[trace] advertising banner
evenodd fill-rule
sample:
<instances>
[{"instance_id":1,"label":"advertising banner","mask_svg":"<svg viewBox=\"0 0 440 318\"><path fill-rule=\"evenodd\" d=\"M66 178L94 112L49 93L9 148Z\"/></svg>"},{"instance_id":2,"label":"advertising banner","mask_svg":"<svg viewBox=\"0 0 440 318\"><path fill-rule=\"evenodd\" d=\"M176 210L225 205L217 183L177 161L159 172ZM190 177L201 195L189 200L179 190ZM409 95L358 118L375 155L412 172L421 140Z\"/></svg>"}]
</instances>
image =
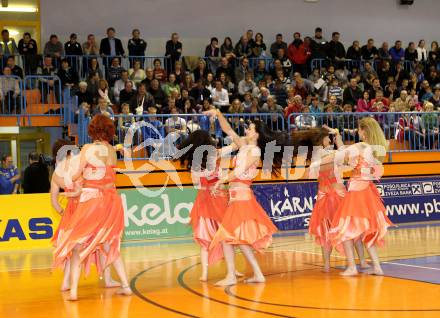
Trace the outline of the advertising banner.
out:
<instances>
[{"instance_id":1,"label":"advertising banner","mask_svg":"<svg viewBox=\"0 0 440 318\"><path fill-rule=\"evenodd\" d=\"M378 183L377 187L384 201L388 217L395 223L422 222L440 220L440 178L412 178L408 179L403 178L399 179L386 179ZM289 183L265 185L255 185L254 189L257 199L269 215L276 226L281 230L296 230L308 228L311 213L317 190L317 182L302 182L300 183Z\"/></svg>"}]
</instances>

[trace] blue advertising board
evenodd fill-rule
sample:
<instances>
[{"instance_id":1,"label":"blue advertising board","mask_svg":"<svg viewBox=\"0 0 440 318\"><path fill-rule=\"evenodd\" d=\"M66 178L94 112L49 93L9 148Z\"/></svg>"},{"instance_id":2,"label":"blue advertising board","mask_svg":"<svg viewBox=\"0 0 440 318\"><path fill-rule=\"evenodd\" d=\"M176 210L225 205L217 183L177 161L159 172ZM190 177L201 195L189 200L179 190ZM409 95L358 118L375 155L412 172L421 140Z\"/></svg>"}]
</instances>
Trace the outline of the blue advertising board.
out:
<instances>
[{"instance_id":1,"label":"blue advertising board","mask_svg":"<svg viewBox=\"0 0 440 318\"><path fill-rule=\"evenodd\" d=\"M421 222L428 221L440 220L440 178L430 177L424 178L415 178L385 179L377 183L377 187L384 201L388 217L395 223ZM298 182L296 183L286 183L255 185L253 188L258 201L263 207L279 230L296 230L308 228L310 218L317 191L317 182Z\"/></svg>"}]
</instances>

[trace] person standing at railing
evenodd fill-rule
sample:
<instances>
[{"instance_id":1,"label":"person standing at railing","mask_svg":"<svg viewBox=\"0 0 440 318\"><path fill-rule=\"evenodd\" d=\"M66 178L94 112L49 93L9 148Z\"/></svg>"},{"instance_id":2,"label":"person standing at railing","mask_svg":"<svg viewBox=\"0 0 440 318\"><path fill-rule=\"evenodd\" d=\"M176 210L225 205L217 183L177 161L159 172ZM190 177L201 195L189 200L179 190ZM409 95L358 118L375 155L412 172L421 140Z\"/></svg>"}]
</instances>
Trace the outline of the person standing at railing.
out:
<instances>
[{"instance_id":1,"label":"person standing at railing","mask_svg":"<svg viewBox=\"0 0 440 318\"><path fill-rule=\"evenodd\" d=\"M166 62L166 69L168 74L173 73L175 69L175 62L180 60L182 54L182 50L183 48L182 44L179 40L179 36L178 33L172 33L171 38L171 39L166 42L165 55L167 57Z\"/></svg>"},{"instance_id":2,"label":"person standing at railing","mask_svg":"<svg viewBox=\"0 0 440 318\"><path fill-rule=\"evenodd\" d=\"M428 55L427 51L425 47L426 43L423 39L419 41L418 46L416 49L417 53L417 61L418 61L424 64L428 61Z\"/></svg>"},{"instance_id":3,"label":"person standing at railing","mask_svg":"<svg viewBox=\"0 0 440 318\"><path fill-rule=\"evenodd\" d=\"M0 112L4 114L20 114L21 110L20 109L20 104L19 100L20 94L20 89L19 82L17 78L12 77L11 69L8 67L3 68L3 75L5 76L0 76Z\"/></svg>"},{"instance_id":4,"label":"person standing at railing","mask_svg":"<svg viewBox=\"0 0 440 318\"><path fill-rule=\"evenodd\" d=\"M87 37L87 41L83 43L82 47L84 58L83 56L82 71L82 76L88 76L93 71L97 72L102 73L99 67L97 58L100 54L98 45L96 41L95 36L94 34L89 34ZM91 71L93 59L97 60L96 61L94 66ZM102 77L102 74L99 76Z\"/></svg>"},{"instance_id":5,"label":"person standing at railing","mask_svg":"<svg viewBox=\"0 0 440 318\"><path fill-rule=\"evenodd\" d=\"M265 58L267 57L266 50L266 45L264 42L262 33L256 33L254 43L253 41L252 48L252 57L261 58Z\"/></svg>"},{"instance_id":6,"label":"person standing at railing","mask_svg":"<svg viewBox=\"0 0 440 318\"><path fill-rule=\"evenodd\" d=\"M389 46L388 42L383 42L381 47L379 48L378 53L378 57L383 61L391 61L391 56L389 52Z\"/></svg>"},{"instance_id":7,"label":"person standing at railing","mask_svg":"<svg viewBox=\"0 0 440 318\"><path fill-rule=\"evenodd\" d=\"M285 52L287 52L288 48L287 43L283 41L283 37L280 33L276 35L276 41L271 44L270 51L271 54L274 59L278 57L278 53L279 49L284 49Z\"/></svg>"},{"instance_id":8,"label":"person standing at railing","mask_svg":"<svg viewBox=\"0 0 440 318\"><path fill-rule=\"evenodd\" d=\"M307 71L307 62L310 56L311 56L311 52L309 46L304 43L301 38L301 34L299 32L295 32L293 36L293 41L288 47L287 55L292 64L292 72L299 72L305 78Z\"/></svg>"},{"instance_id":9,"label":"person standing at railing","mask_svg":"<svg viewBox=\"0 0 440 318\"><path fill-rule=\"evenodd\" d=\"M394 65L398 63L399 62L404 61L405 57L405 51L402 47L402 42L399 40L398 39L395 43L395 44L389 51L389 53L391 57L392 62Z\"/></svg>"},{"instance_id":10,"label":"person standing at railing","mask_svg":"<svg viewBox=\"0 0 440 318\"><path fill-rule=\"evenodd\" d=\"M64 44L64 50L68 60L71 67L75 72L79 73L80 69L79 70L80 62L80 56L84 55L83 54L83 51L81 45L77 40L77 36L75 33L71 33L69 41Z\"/></svg>"},{"instance_id":11,"label":"person standing at railing","mask_svg":"<svg viewBox=\"0 0 440 318\"><path fill-rule=\"evenodd\" d=\"M64 54L64 50L63 45L58 39L57 35L53 34L52 34L49 41L45 44L44 50L43 52L45 56L49 56L53 58L53 61L56 68L59 68L60 64L61 58Z\"/></svg>"},{"instance_id":12,"label":"person standing at railing","mask_svg":"<svg viewBox=\"0 0 440 318\"><path fill-rule=\"evenodd\" d=\"M327 54L330 60L334 63L336 68L342 68L344 67L343 62L345 60L346 52L344 46L340 41L340 33L338 32L333 32L332 35L332 40L328 43L327 50Z\"/></svg>"},{"instance_id":13,"label":"person standing at railing","mask_svg":"<svg viewBox=\"0 0 440 318\"><path fill-rule=\"evenodd\" d=\"M131 68L135 67L134 66L134 62L139 60L140 64L140 68L143 69L144 67L144 60L143 56L145 56L145 52L147 47L147 42L143 39L140 38L140 33L139 29L134 29L132 32L132 39L129 40L127 45L129 57L130 57L129 63Z\"/></svg>"},{"instance_id":14,"label":"person standing at railing","mask_svg":"<svg viewBox=\"0 0 440 318\"><path fill-rule=\"evenodd\" d=\"M411 63L410 67L413 68L415 67L415 64L417 61L418 54L414 42L409 42L408 46L405 50L405 61L407 61L411 62Z\"/></svg>"},{"instance_id":15,"label":"person standing at railing","mask_svg":"<svg viewBox=\"0 0 440 318\"><path fill-rule=\"evenodd\" d=\"M104 66L107 72L113 60L113 57L118 57L119 63L120 65L120 57L125 55L125 53L121 40L115 37L116 33L114 27L109 27L107 30L107 37L102 39L100 45L99 53L102 57ZM108 76L108 74L105 75Z\"/></svg>"},{"instance_id":16,"label":"person standing at railing","mask_svg":"<svg viewBox=\"0 0 440 318\"><path fill-rule=\"evenodd\" d=\"M362 57L361 49L360 46L359 41L355 40L349 48L347 49L346 58L355 61L360 61Z\"/></svg>"},{"instance_id":17,"label":"person standing at railing","mask_svg":"<svg viewBox=\"0 0 440 318\"><path fill-rule=\"evenodd\" d=\"M438 65L440 61L440 56L439 45L437 41L432 41L431 45L431 49L429 53L428 54L428 59L429 65L434 66L435 66L436 69L438 69Z\"/></svg>"},{"instance_id":18,"label":"person standing at railing","mask_svg":"<svg viewBox=\"0 0 440 318\"><path fill-rule=\"evenodd\" d=\"M30 32L25 32L22 39L21 38L18 44L18 50L20 55L22 55L23 60L23 64L25 68L25 75L34 75L36 72L38 66L39 58L37 55L38 53L38 49L37 44L35 40L31 38Z\"/></svg>"},{"instance_id":19,"label":"person standing at railing","mask_svg":"<svg viewBox=\"0 0 440 318\"><path fill-rule=\"evenodd\" d=\"M10 68L11 72L11 74L20 78L23 79L24 74L23 73L23 69L17 65L16 65L14 56L9 56L8 58L7 56L6 66Z\"/></svg>"},{"instance_id":20,"label":"person standing at railing","mask_svg":"<svg viewBox=\"0 0 440 318\"><path fill-rule=\"evenodd\" d=\"M5 65L7 57L12 55L13 56L17 55L19 53L15 40L12 38L10 38L9 32L7 29L3 29L1 33L2 41L0 41L0 55L3 59L3 61L2 65Z\"/></svg>"},{"instance_id":21,"label":"person standing at railing","mask_svg":"<svg viewBox=\"0 0 440 318\"><path fill-rule=\"evenodd\" d=\"M244 36L241 36L240 41L236 44L235 48L235 52L236 56L238 59L242 59L251 57L253 53L252 51L252 47L249 43L249 40L247 36L246 35L242 35Z\"/></svg>"},{"instance_id":22,"label":"person standing at railing","mask_svg":"<svg viewBox=\"0 0 440 318\"><path fill-rule=\"evenodd\" d=\"M369 40L368 38L367 44L362 47L361 50L361 55L363 60L370 61L377 59L379 57L379 53L378 49L374 46L374 39L370 38Z\"/></svg>"}]
</instances>

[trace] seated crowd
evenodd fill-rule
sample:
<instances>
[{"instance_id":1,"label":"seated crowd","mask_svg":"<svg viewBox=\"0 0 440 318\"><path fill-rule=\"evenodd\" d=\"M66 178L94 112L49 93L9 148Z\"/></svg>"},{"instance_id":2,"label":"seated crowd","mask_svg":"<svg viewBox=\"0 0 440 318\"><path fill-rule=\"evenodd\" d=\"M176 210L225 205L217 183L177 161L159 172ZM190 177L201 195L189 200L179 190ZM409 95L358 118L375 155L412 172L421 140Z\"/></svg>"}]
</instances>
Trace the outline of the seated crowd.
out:
<instances>
[{"instance_id":1,"label":"seated crowd","mask_svg":"<svg viewBox=\"0 0 440 318\"><path fill-rule=\"evenodd\" d=\"M174 114L195 114L216 107L227 113L236 114L273 113L269 119L271 126L280 129L286 124L295 129L311 127L325 123L342 129L352 136L355 123L334 113L387 112L422 112L424 114L392 117L376 115L388 131L389 137L404 138L410 133L420 138L438 134L438 115L429 113L440 109L440 53L437 42L432 42L430 50L426 48L425 41L420 39L417 46L411 41L405 50L401 41L396 41L392 48L385 41L378 49L371 38L362 47L357 40L346 50L338 32L333 32L330 41L324 38L322 28L316 28L314 36L303 37L295 31L291 44L284 43L282 34L277 34L275 40L269 47L265 45L262 34L248 30L235 45L228 36L220 46L218 38L213 37L205 50L205 56L199 59L197 66L188 65L181 59L183 47L178 34L174 33L166 44L164 58L154 60L153 67L144 67L147 42L141 38L139 30L135 29L127 45L130 67L125 70L121 65L121 57L126 54L121 41L115 37L115 29L108 28L106 37L98 45L93 34L89 35L86 42L81 46L74 33L63 46L56 35L52 35L44 48L44 57L41 63L32 59L37 53L36 43L27 32L17 46L10 39L7 30L2 31L2 43L13 43L8 49L9 54L19 53L26 61L24 70L15 64L15 57L4 55L4 75L15 75L22 78L24 74L57 75L60 82L42 78L40 88L43 97L53 89L55 98L59 101L55 86L70 88L72 93L78 97L78 109L72 111L78 114L81 108L86 116L104 113L114 118L121 130L127 129L129 123L139 120L141 115ZM9 100L9 112L15 111L19 92L13 78L1 77L0 82L1 113L7 112L5 100ZM202 127L195 117L181 116L180 120L186 123L177 125L174 119L170 121L171 131L184 131L188 120L192 121L193 127ZM81 56L83 68L78 68L79 58L73 60L71 56ZM121 119L117 114L132 116L128 119ZM388 126L391 122L398 125L391 130ZM4 44L0 49L6 53ZM310 63L314 60L320 63Z\"/></svg>"}]
</instances>

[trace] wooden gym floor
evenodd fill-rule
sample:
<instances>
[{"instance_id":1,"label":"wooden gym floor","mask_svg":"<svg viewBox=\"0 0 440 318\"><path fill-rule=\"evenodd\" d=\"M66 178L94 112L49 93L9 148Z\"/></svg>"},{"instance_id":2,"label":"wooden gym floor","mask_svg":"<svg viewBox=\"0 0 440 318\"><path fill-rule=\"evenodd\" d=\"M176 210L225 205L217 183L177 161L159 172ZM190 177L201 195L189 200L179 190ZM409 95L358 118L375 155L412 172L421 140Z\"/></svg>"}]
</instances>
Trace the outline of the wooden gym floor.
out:
<instances>
[{"instance_id":1,"label":"wooden gym floor","mask_svg":"<svg viewBox=\"0 0 440 318\"><path fill-rule=\"evenodd\" d=\"M352 317L440 317L440 223L434 223L427 226L403 226L389 232L386 246L380 252L385 273L385 277L375 277L362 274L357 277L344 278L338 274L345 260L334 254L331 274L322 274L320 250L306 234L300 233L275 238L273 246L264 254L259 256L260 263L267 277L267 283L250 285L240 283L236 286L225 288L214 287L213 283L224 276L224 263L217 264L210 269L209 283L198 282L200 266L197 246L188 239L165 242L139 242L126 244L123 249L123 255L135 294L130 297L117 296L114 289L104 289L94 271L89 277L80 279L79 302L65 301L67 294L59 292L62 273L51 269L51 250L42 250L7 252L0 253L0 317L121 317L219 317L223 318L268 317L335 317L339 318ZM237 254L238 269L249 275L249 270L242 256Z\"/></svg>"}]
</instances>

